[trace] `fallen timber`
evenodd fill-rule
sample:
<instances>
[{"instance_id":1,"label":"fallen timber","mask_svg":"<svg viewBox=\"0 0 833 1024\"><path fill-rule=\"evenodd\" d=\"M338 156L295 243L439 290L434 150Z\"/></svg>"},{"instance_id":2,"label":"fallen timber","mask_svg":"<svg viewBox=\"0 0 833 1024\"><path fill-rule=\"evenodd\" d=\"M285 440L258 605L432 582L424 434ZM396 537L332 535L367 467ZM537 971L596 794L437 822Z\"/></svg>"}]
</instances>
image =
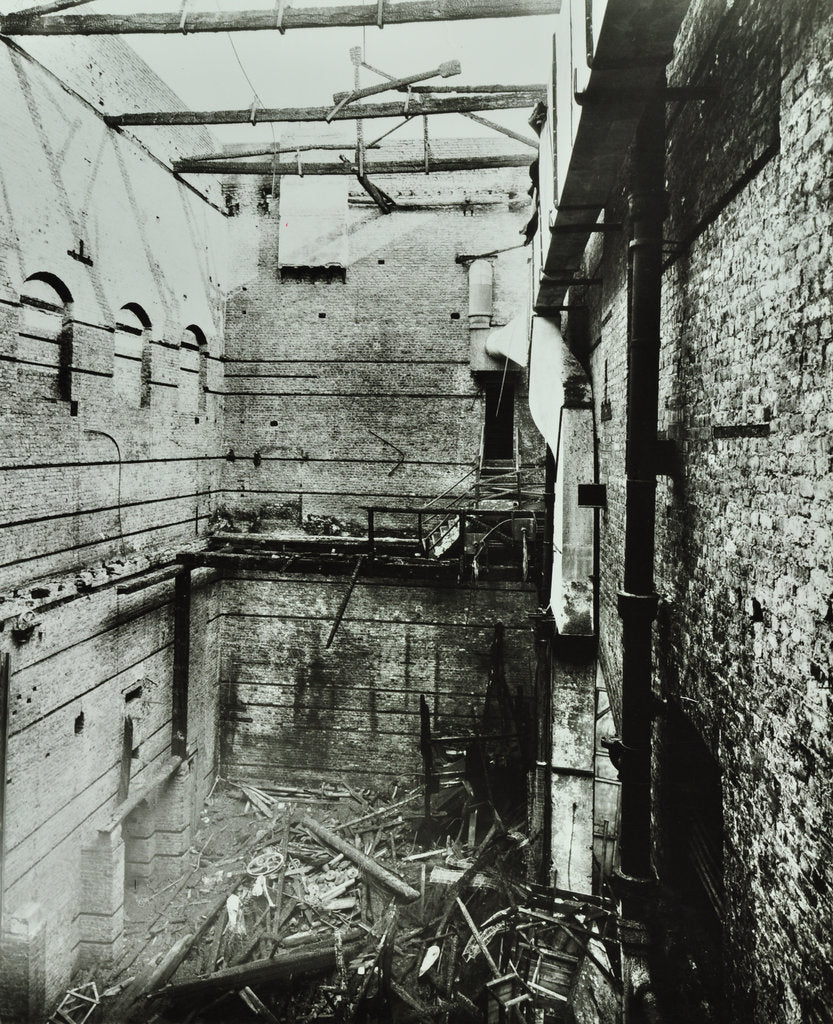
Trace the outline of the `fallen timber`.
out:
<instances>
[{"instance_id":1,"label":"fallen timber","mask_svg":"<svg viewBox=\"0 0 833 1024\"><path fill-rule=\"evenodd\" d=\"M280 981L327 972L336 966L336 953L334 942L323 942L303 949L276 953L274 957L261 959L244 964L222 969L203 977L170 985L158 990L155 995L174 999L220 989L237 990L245 986ZM366 939L366 933L358 928L347 932L342 938L345 955L351 957L363 949Z\"/></svg>"},{"instance_id":2,"label":"fallen timber","mask_svg":"<svg viewBox=\"0 0 833 1024\"><path fill-rule=\"evenodd\" d=\"M322 841L352 861L373 878L403 900L412 902L420 898L420 893L407 884L400 878L385 868L374 859L340 837L312 817L305 815L300 819L300 823Z\"/></svg>"}]
</instances>

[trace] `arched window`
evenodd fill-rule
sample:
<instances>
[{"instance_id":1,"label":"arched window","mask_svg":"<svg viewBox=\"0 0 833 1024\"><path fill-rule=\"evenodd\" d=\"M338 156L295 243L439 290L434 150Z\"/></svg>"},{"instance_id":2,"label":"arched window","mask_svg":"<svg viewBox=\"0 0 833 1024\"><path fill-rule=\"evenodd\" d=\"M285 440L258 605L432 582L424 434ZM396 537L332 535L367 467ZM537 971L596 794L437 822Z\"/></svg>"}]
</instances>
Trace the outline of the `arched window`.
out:
<instances>
[{"instance_id":1,"label":"arched window","mask_svg":"<svg viewBox=\"0 0 833 1024\"><path fill-rule=\"evenodd\" d=\"M189 325L183 332L180 345L180 355L178 389L178 407L180 412L194 414L200 412L204 407L204 400L206 380L207 344L205 336L201 329L195 325Z\"/></svg>"},{"instance_id":2,"label":"arched window","mask_svg":"<svg viewBox=\"0 0 833 1024\"><path fill-rule=\"evenodd\" d=\"M134 303L128 303L117 312L114 339L114 364L113 381L115 393L128 405L135 408L146 405L149 392L149 363L147 337L151 324L143 308Z\"/></svg>"},{"instance_id":3,"label":"arched window","mask_svg":"<svg viewBox=\"0 0 833 1024\"><path fill-rule=\"evenodd\" d=\"M42 397L67 400L71 397L72 326L70 317L72 297L68 289L59 278L47 273L37 273L27 279L21 290L18 351L18 360L45 389Z\"/></svg>"}]
</instances>

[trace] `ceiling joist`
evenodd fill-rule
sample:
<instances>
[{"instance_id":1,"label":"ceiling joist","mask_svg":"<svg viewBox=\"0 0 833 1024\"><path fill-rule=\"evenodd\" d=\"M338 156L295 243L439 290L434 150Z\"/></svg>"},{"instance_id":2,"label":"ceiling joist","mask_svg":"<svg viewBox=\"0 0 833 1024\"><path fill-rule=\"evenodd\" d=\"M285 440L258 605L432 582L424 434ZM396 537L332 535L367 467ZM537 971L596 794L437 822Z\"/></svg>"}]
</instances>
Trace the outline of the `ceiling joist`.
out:
<instances>
[{"instance_id":1,"label":"ceiling joist","mask_svg":"<svg viewBox=\"0 0 833 1024\"><path fill-rule=\"evenodd\" d=\"M291 175L355 175L358 169L351 161L301 164L297 161L281 162L246 162L240 159L206 161L181 160L173 162L174 170L179 173L249 175L271 176ZM531 155L524 153L484 157L430 158L429 172L447 172L519 167L529 167ZM366 172L375 176L413 173L426 174L424 163L411 160L367 161L365 165Z\"/></svg>"},{"instance_id":2,"label":"ceiling joist","mask_svg":"<svg viewBox=\"0 0 833 1024\"><path fill-rule=\"evenodd\" d=\"M509 94L493 94L482 96L446 97L410 97L406 100L381 104L364 104L342 110L335 114L333 120L349 120L399 117L408 115L462 113L501 109L521 109L532 107L543 98L540 92L517 92ZM200 111L183 110L127 113L105 116L106 123L112 127L136 125L187 125L298 122L326 122L331 109L326 107L276 108Z\"/></svg>"},{"instance_id":3,"label":"ceiling joist","mask_svg":"<svg viewBox=\"0 0 833 1024\"><path fill-rule=\"evenodd\" d=\"M179 13L91 14L39 17L11 14L0 18L0 32L9 35L89 35L166 34L271 30L284 32L289 29L374 26L378 23L376 7L352 4L301 8L285 7L279 19L275 10L228 12L188 12L184 17ZM557 14L561 0L465 0L401 0L384 5L384 25L427 22L501 18Z\"/></svg>"}]
</instances>

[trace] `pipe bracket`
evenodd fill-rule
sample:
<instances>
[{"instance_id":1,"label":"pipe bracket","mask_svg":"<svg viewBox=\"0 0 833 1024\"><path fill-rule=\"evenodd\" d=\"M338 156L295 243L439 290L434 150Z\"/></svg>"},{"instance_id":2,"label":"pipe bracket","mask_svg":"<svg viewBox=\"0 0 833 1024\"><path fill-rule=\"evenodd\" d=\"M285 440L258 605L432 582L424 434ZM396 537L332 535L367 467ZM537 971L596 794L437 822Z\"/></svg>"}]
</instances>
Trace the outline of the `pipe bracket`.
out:
<instances>
[{"instance_id":1,"label":"pipe bracket","mask_svg":"<svg viewBox=\"0 0 833 1024\"><path fill-rule=\"evenodd\" d=\"M659 594L655 593L647 594L637 594L619 590L617 594L617 608L621 618L638 619L651 621L656 617L659 599Z\"/></svg>"}]
</instances>

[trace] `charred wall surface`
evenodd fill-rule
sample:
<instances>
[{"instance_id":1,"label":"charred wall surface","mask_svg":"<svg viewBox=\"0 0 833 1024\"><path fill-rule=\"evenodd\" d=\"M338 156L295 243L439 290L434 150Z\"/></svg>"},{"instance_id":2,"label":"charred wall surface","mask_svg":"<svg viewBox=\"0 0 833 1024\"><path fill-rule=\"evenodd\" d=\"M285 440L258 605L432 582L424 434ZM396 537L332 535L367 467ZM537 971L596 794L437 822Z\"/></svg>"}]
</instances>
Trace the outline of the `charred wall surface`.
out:
<instances>
[{"instance_id":1,"label":"charred wall surface","mask_svg":"<svg viewBox=\"0 0 833 1024\"><path fill-rule=\"evenodd\" d=\"M384 788L421 774L419 694L428 700L434 732L450 736L482 730L496 622L505 625L505 677L513 696L520 687L528 699L533 692L535 667L530 615L536 610L536 592L530 584L482 581L476 586L382 577L358 581L330 647L326 643L348 585L348 578L286 574L280 576L250 575L224 580L221 676L223 768L231 777L312 783L343 779Z\"/></svg>"},{"instance_id":2,"label":"charred wall surface","mask_svg":"<svg viewBox=\"0 0 833 1024\"><path fill-rule=\"evenodd\" d=\"M668 104L666 258L663 280L659 436L674 443L676 467L658 482L656 579L661 601L655 631L655 691L669 705L655 715L655 861L661 880L707 907L699 936L712 950L700 963L724 963L727 1021L828 1020L823 994L830 991L830 797L825 784L830 766L831 543L830 355L831 21L825 4L747 2L728 6L703 1L692 4L676 44L668 82L710 88L700 99ZM587 251L588 268L598 266L605 284L587 299L600 474L608 489L600 529L600 645L606 680L617 716L621 708L621 628L616 608L624 547L624 474L628 312L626 240L610 235ZM606 212L609 220L627 222L628 164ZM707 867L693 851L699 826L707 832ZM720 1015L720 987L711 992L711 1013Z\"/></svg>"}]
</instances>

